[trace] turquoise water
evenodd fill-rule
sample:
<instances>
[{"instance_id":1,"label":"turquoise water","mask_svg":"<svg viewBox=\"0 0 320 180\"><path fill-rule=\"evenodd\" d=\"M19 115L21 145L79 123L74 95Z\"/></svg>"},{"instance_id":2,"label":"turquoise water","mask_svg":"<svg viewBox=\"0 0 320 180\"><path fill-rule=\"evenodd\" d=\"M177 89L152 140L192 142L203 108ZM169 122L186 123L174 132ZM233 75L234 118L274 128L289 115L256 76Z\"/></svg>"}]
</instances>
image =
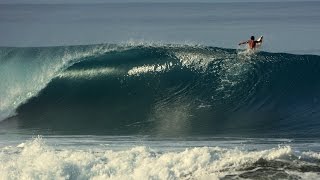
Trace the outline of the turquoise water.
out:
<instances>
[{"instance_id":1,"label":"turquoise water","mask_svg":"<svg viewBox=\"0 0 320 180\"><path fill-rule=\"evenodd\" d=\"M2 120L0 124L0 174L3 179L148 179L201 179L260 178L266 176L270 179L319 179L319 173L319 91L319 55L298 55L279 53L254 52L203 46L177 45L122 45L102 44L101 45L28 48L1 48L1 99L0 110Z\"/></svg>"},{"instance_id":2,"label":"turquoise water","mask_svg":"<svg viewBox=\"0 0 320 180\"><path fill-rule=\"evenodd\" d=\"M52 132L66 134L139 135L174 136L207 135L261 137L319 137L319 116L320 82L318 78L320 74L320 58L316 55L298 55L261 52L253 53L231 49L225 49L203 46L169 45L128 45L102 44L100 45L49 47L35 48L1 48L1 102L0 106L1 120L5 120L6 126L15 129L39 129L39 134Z\"/></svg>"}]
</instances>

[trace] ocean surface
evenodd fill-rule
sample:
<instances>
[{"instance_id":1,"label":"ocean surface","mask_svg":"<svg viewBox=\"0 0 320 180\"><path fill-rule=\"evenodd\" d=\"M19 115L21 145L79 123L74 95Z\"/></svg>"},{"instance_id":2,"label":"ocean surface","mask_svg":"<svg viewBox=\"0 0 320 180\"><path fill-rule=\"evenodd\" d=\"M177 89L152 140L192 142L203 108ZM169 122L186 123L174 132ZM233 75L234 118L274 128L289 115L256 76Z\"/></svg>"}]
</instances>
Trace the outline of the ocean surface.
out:
<instances>
[{"instance_id":1,"label":"ocean surface","mask_svg":"<svg viewBox=\"0 0 320 180\"><path fill-rule=\"evenodd\" d=\"M320 25L320 1L206 1L196 2L186 1L164 2L104 1L96 0L89 3L81 0L61 1L3 0L0 5L0 179L202 179L320 179L320 39L318 34ZM264 36L264 43L255 51L236 45L241 41L248 39L251 35Z\"/></svg>"}]
</instances>

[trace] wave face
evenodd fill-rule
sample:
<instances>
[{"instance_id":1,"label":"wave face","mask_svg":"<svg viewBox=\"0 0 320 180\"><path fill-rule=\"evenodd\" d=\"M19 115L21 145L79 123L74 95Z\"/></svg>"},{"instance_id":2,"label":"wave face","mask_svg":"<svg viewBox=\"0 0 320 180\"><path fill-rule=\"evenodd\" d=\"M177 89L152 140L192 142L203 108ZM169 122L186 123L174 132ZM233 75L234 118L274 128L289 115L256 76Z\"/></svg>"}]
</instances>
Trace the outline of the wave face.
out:
<instances>
[{"instance_id":1,"label":"wave face","mask_svg":"<svg viewBox=\"0 0 320 180\"><path fill-rule=\"evenodd\" d=\"M237 50L198 46L184 45L92 45L86 46L31 48L0 48L0 71L1 75L0 94L0 118L18 122L18 128L44 129L63 132L117 134L184 135L207 135L292 136L299 137L320 136L320 78L320 57L313 55L300 55L260 52L255 53L241 52Z\"/></svg>"}]
</instances>

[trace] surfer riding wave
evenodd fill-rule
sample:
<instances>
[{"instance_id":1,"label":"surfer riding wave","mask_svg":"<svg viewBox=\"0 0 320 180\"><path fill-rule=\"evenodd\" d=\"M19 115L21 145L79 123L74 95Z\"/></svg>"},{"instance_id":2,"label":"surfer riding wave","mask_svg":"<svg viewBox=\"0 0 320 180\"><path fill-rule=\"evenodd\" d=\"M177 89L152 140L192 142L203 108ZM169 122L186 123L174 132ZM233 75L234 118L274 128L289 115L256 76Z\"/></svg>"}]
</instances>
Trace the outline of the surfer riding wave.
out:
<instances>
[{"instance_id":1,"label":"surfer riding wave","mask_svg":"<svg viewBox=\"0 0 320 180\"><path fill-rule=\"evenodd\" d=\"M248 44L249 49L255 49L257 45L257 44L262 43L263 37L262 35L258 40L257 39L256 41L254 36L251 36L250 40L241 42L237 45Z\"/></svg>"}]
</instances>

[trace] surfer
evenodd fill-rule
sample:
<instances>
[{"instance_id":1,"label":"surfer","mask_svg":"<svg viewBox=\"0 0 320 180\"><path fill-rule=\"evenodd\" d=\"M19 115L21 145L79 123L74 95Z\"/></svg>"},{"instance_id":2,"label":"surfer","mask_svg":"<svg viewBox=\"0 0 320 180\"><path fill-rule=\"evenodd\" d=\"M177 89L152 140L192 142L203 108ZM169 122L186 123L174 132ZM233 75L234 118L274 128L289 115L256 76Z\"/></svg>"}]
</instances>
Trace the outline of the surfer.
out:
<instances>
[{"instance_id":1,"label":"surfer","mask_svg":"<svg viewBox=\"0 0 320 180\"><path fill-rule=\"evenodd\" d=\"M257 44L258 43L262 43L263 36L262 36L257 40L256 41L254 36L251 36L250 40L242 42L241 42L237 45L248 44L249 48L251 49L255 49L255 48Z\"/></svg>"}]
</instances>

